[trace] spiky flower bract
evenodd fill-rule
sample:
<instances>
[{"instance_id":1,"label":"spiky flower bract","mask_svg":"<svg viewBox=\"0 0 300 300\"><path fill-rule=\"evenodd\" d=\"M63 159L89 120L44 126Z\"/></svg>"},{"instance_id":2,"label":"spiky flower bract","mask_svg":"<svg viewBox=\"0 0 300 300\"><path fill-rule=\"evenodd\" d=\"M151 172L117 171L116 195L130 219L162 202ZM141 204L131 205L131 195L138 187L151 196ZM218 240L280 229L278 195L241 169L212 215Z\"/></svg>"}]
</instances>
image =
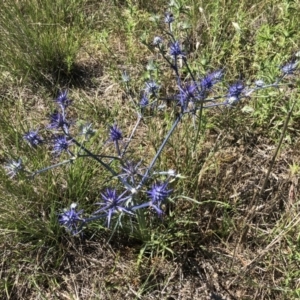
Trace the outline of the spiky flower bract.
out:
<instances>
[{"instance_id":1,"label":"spiky flower bract","mask_svg":"<svg viewBox=\"0 0 300 300\"><path fill-rule=\"evenodd\" d=\"M174 41L176 42L172 42L170 46L170 55L174 57L175 58L179 56L181 56L185 57L185 55L182 51L180 45L178 41Z\"/></svg>"},{"instance_id":2,"label":"spiky flower bract","mask_svg":"<svg viewBox=\"0 0 300 300\"><path fill-rule=\"evenodd\" d=\"M151 81L146 82L145 92L151 94L157 94L155 93L159 90L160 86L153 80L149 80Z\"/></svg>"},{"instance_id":3,"label":"spiky flower bract","mask_svg":"<svg viewBox=\"0 0 300 300\"><path fill-rule=\"evenodd\" d=\"M149 100L145 93L144 93L140 101L140 105L142 109L143 108L147 106L148 106L149 102Z\"/></svg>"},{"instance_id":4,"label":"spiky flower bract","mask_svg":"<svg viewBox=\"0 0 300 300\"><path fill-rule=\"evenodd\" d=\"M201 83L200 81L201 89L205 91L206 90L210 90L213 86L213 85L222 80L224 73L222 69L215 71L206 75L201 81Z\"/></svg>"},{"instance_id":5,"label":"spiky flower bract","mask_svg":"<svg viewBox=\"0 0 300 300\"><path fill-rule=\"evenodd\" d=\"M170 24L170 23L174 22L175 19L172 13L168 12L166 12L165 15L164 21L166 24Z\"/></svg>"},{"instance_id":6,"label":"spiky flower bract","mask_svg":"<svg viewBox=\"0 0 300 300\"><path fill-rule=\"evenodd\" d=\"M65 209L63 213L59 214L59 216L58 220L60 224L60 225L64 226L67 230L68 231L75 235L76 234L78 233L78 230L80 226L85 221L81 216L83 212L83 210L77 211L76 209L77 205L76 203L72 203L69 210L67 209Z\"/></svg>"},{"instance_id":7,"label":"spiky flower bract","mask_svg":"<svg viewBox=\"0 0 300 300\"><path fill-rule=\"evenodd\" d=\"M202 91L203 90L209 90L211 89L213 85L213 81L211 76L209 75L208 75L202 79L200 83Z\"/></svg>"},{"instance_id":8,"label":"spiky flower bract","mask_svg":"<svg viewBox=\"0 0 300 300\"><path fill-rule=\"evenodd\" d=\"M55 112L50 115L50 123L47 128L50 129L62 129L67 132L68 132L69 124L66 119L64 115L58 112Z\"/></svg>"},{"instance_id":9,"label":"spiky flower bract","mask_svg":"<svg viewBox=\"0 0 300 300\"><path fill-rule=\"evenodd\" d=\"M69 99L68 98L68 91L64 91L59 94L59 96L55 99L55 103L56 101L62 108L63 109L64 109L71 104L72 101Z\"/></svg>"},{"instance_id":10,"label":"spiky flower bract","mask_svg":"<svg viewBox=\"0 0 300 300\"><path fill-rule=\"evenodd\" d=\"M179 87L180 92L178 96L176 97L179 99L179 103L183 111L187 108L189 101L195 97L194 91L195 92L197 88L195 84L191 83L192 84L187 84L183 87Z\"/></svg>"},{"instance_id":11,"label":"spiky flower bract","mask_svg":"<svg viewBox=\"0 0 300 300\"><path fill-rule=\"evenodd\" d=\"M147 194L150 199L150 206L154 208L158 215L160 216L164 213L163 212L160 207L163 201L165 201L169 196L172 191L171 189L168 189L168 182L160 182L153 184L151 188L147 192Z\"/></svg>"},{"instance_id":12,"label":"spiky flower bract","mask_svg":"<svg viewBox=\"0 0 300 300\"><path fill-rule=\"evenodd\" d=\"M38 130L34 131L30 131L26 133L23 135L23 139L28 142L29 145L33 147L36 147L43 142L42 138L38 135Z\"/></svg>"},{"instance_id":13,"label":"spiky flower bract","mask_svg":"<svg viewBox=\"0 0 300 300\"><path fill-rule=\"evenodd\" d=\"M161 45L163 41L161 37L157 36L155 37L154 37L153 41L153 45L156 46L157 46Z\"/></svg>"},{"instance_id":14,"label":"spiky flower bract","mask_svg":"<svg viewBox=\"0 0 300 300\"><path fill-rule=\"evenodd\" d=\"M109 134L110 140L114 142L118 142L117 141L122 139L123 138L122 134L120 130L116 124L114 124L114 125L110 127Z\"/></svg>"},{"instance_id":15,"label":"spiky flower bract","mask_svg":"<svg viewBox=\"0 0 300 300\"><path fill-rule=\"evenodd\" d=\"M86 141L87 141L93 136L94 136L96 131L93 128L93 124L91 123L87 123L83 124L80 124L79 128L80 132L79 134L84 136Z\"/></svg>"},{"instance_id":16,"label":"spiky flower bract","mask_svg":"<svg viewBox=\"0 0 300 300\"><path fill-rule=\"evenodd\" d=\"M239 81L236 82L230 86L228 90L226 102L231 105L232 105L238 102L240 98L240 96L244 89L244 85L243 82Z\"/></svg>"},{"instance_id":17,"label":"spiky flower bract","mask_svg":"<svg viewBox=\"0 0 300 300\"><path fill-rule=\"evenodd\" d=\"M124 173L118 175L120 176L118 177L125 178L131 183L134 185L135 185L135 180L137 176L142 176L142 174L139 167L140 167L141 161L138 163L137 163L133 161L125 161L123 164L123 166L121 168Z\"/></svg>"},{"instance_id":18,"label":"spiky flower bract","mask_svg":"<svg viewBox=\"0 0 300 300\"><path fill-rule=\"evenodd\" d=\"M97 214L101 212L106 212L107 214L107 225L109 228L110 224L112 215L119 212L124 212L129 214L133 214L130 210L124 207L125 202L129 199L130 196L125 196L125 195L127 191L124 192L120 195L118 195L115 189L107 188L105 192L101 194L102 198L104 202L102 203L95 203L98 205L105 206L95 212L94 214Z\"/></svg>"},{"instance_id":19,"label":"spiky flower bract","mask_svg":"<svg viewBox=\"0 0 300 300\"><path fill-rule=\"evenodd\" d=\"M70 152L68 150L69 146L72 142L72 140L67 140L67 138L65 136L61 135L54 137L54 141L53 152L59 155L64 151Z\"/></svg>"},{"instance_id":20,"label":"spiky flower bract","mask_svg":"<svg viewBox=\"0 0 300 300\"><path fill-rule=\"evenodd\" d=\"M10 179L16 176L23 168L22 164L22 160L20 159L16 160L18 161L14 160L9 161L5 166L4 164L4 169L5 169L8 176L10 176Z\"/></svg>"}]
</instances>

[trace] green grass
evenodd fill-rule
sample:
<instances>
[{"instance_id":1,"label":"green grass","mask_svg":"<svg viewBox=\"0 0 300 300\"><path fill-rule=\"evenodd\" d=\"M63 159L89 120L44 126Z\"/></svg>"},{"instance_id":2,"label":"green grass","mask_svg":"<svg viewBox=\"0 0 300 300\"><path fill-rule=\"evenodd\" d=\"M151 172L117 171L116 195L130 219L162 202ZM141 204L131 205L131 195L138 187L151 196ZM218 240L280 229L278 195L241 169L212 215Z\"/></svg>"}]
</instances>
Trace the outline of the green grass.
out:
<instances>
[{"instance_id":1,"label":"green grass","mask_svg":"<svg viewBox=\"0 0 300 300\"><path fill-rule=\"evenodd\" d=\"M0 50L2 60L1 65L2 71L9 73L17 79L24 81L34 79L53 85L67 80L75 82L80 80L80 67L76 62L76 57L80 48L84 42L84 36L89 29L90 20L85 14L85 8L88 2L84 0L82 1L72 1L67 3L63 1L56 1L54 4L49 1L22 1L22 3L17 3L14 1L6 1L1 7L1 17L0 19L2 40Z\"/></svg>"},{"instance_id":2,"label":"green grass","mask_svg":"<svg viewBox=\"0 0 300 300\"><path fill-rule=\"evenodd\" d=\"M225 299L296 299L300 298L299 275L299 143L299 74L287 78L279 88L260 90L231 109L215 108L203 112L198 136L191 116L186 115L177 127L156 164L155 170L174 169L184 177L171 182L173 192L169 203L164 206L166 214L162 221L150 210L145 210L139 220L122 218L122 225L108 229L99 221L86 227L84 238L70 236L57 222L57 214L74 202L88 214L93 212L104 188L119 184L102 167L91 159L78 158L71 164L42 173L30 180L21 175L10 180L0 168L0 246L1 252L0 299L185 299L204 299L213 293ZM108 127L116 121L126 138L130 134L138 117L121 81L122 72L126 70L131 78L129 89L137 102L146 79L155 78L162 87L161 94L174 94L176 84L172 71L151 44L154 36L160 35L164 24L155 21L154 15L163 15L171 2L174 15L178 20L173 26L187 53L191 68L198 78L211 70L226 67L224 86L241 78L247 84L259 79L271 84L280 73L278 67L299 51L300 36L298 26L300 7L296 1L202 1L198 0L150 1L43 1L7 1L0 7L0 87L1 91L0 102L0 161L3 166L8 160L22 158L28 170L38 170L59 161L51 155L51 147L30 148L22 139L23 132L37 127L51 139L46 129L49 114L55 110L54 99L60 89L67 88L73 103L68 109L68 116L75 122L92 122L96 133L85 145L96 153L111 155L112 144L106 144ZM148 109L129 148L132 157L148 165L177 116L177 110L168 105L165 110L155 111ZM286 128L285 123L294 102L293 110ZM272 166L272 159L279 144L280 148ZM182 79L190 80L185 71Z\"/></svg>"}]
</instances>

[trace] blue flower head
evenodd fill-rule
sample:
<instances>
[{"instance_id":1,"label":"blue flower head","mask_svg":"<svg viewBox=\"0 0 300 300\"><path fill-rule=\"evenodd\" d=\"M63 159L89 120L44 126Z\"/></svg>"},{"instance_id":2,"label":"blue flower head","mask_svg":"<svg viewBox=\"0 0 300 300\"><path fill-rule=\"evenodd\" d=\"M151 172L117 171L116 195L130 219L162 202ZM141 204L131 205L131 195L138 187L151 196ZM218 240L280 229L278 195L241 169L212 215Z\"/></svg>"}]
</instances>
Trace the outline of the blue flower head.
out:
<instances>
[{"instance_id":1,"label":"blue flower head","mask_svg":"<svg viewBox=\"0 0 300 300\"><path fill-rule=\"evenodd\" d=\"M167 199L172 191L173 190L168 189L168 182L159 182L157 183L152 185L151 189L147 191L147 194L150 199L150 206L154 208L160 217L161 214L162 216L163 211L160 208L161 203Z\"/></svg>"},{"instance_id":2,"label":"blue flower head","mask_svg":"<svg viewBox=\"0 0 300 300\"><path fill-rule=\"evenodd\" d=\"M143 175L140 167L141 161L137 163L135 161L129 160L130 161L125 161L122 165L121 169L123 173L119 174L118 176L125 179L129 182L135 186L135 181L137 176L143 177L141 176Z\"/></svg>"},{"instance_id":3,"label":"blue flower head","mask_svg":"<svg viewBox=\"0 0 300 300\"><path fill-rule=\"evenodd\" d=\"M165 15L164 21L166 24L170 24L170 23L174 22L175 19L172 13L168 12L166 12Z\"/></svg>"},{"instance_id":4,"label":"blue flower head","mask_svg":"<svg viewBox=\"0 0 300 300\"><path fill-rule=\"evenodd\" d=\"M244 89L245 88L243 82L239 81L236 82L230 86L228 90L226 102L229 104L234 104L238 102L240 98L240 96Z\"/></svg>"},{"instance_id":5,"label":"blue flower head","mask_svg":"<svg viewBox=\"0 0 300 300\"><path fill-rule=\"evenodd\" d=\"M76 210L77 204L73 203L72 203L69 210L65 209L63 213L59 214L59 216L58 220L60 224L60 225L64 226L67 230L73 234L77 234L78 232L79 225L81 225L84 221L84 220L81 216L83 212L83 210L78 211Z\"/></svg>"},{"instance_id":6,"label":"blue flower head","mask_svg":"<svg viewBox=\"0 0 300 300\"><path fill-rule=\"evenodd\" d=\"M47 128L52 129L62 129L68 132L69 124L65 118L66 117L62 114L58 112L54 112L54 113L50 115L50 123Z\"/></svg>"},{"instance_id":7,"label":"blue flower head","mask_svg":"<svg viewBox=\"0 0 300 300\"><path fill-rule=\"evenodd\" d=\"M60 136L56 136L54 140L53 153L57 153L55 154L59 155L64 151L70 152L67 150L72 142L72 140L67 140L66 136L62 135L58 135Z\"/></svg>"},{"instance_id":8,"label":"blue flower head","mask_svg":"<svg viewBox=\"0 0 300 300\"><path fill-rule=\"evenodd\" d=\"M142 109L143 108L147 106L148 106L149 102L149 100L145 93L144 93L140 101L140 105Z\"/></svg>"},{"instance_id":9,"label":"blue flower head","mask_svg":"<svg viewBox=\"0 0 300 300\"><path fill-rule=\"evenodd\" d=\"M141 163L142 162L136 163L134 161L128 160L130 161L127 161L123 164L122 169L125 173L123 174L126 174L128 176L133 176L140 173L138 171L139 169L139 167Z\"/></svg>"},{"instance_id":10,"label":"blue flower head","mask_svg":"<svg viewBox=\"0 0 300 300\"><path fill-rule=\"evenodd\" d=\"M115 189L107 188L105 192L101 194L103 201L103 203L95 203L98 205L104 206L97 211L93 214L97 214L101 212L106 212L107 214L107 224L109 228L110 224L110 223L112 215L119 212L124 212L129 214L133 214L133 213L124 207L125 202L129 199L130 196L124 196L127 191L124 192L120 195L118 195Z\"/></svg>"},{"instance_id":11,"label":"blue flower head","mask_svg":"<svg viewBox=\"0 0 300 300\"><path fill-rule=\"evenodd\" d=\"M170 48L170 55L174 57L175 58L179 56L183 56L184 58L185 54L182 51L180 45L178 41L174 41L176 42L171 43Z\"/></svg>"},{"instance_id":12,"label":"blue flower head","mask_svg":"<svg viewBox=\"0 0 300 300\"><path fill-rule=\"evenodd\" d=\"M209 75L208 75L202 79L200 83L201 87L201 88L204 92L206 90L210 90L212 88L213 84L213 80L211 76Z\"/></svg>"},{"instance_id":13,"label":"blue flower head","mask_svg":"<svg viewBox=\"0 0 300 300\"><path fill-rule=\"evenodd\" d=\"M176 97L179 99L179 103L182 109L184 110L187 108L189 101L195 97L194 93L196 89L197 88L195 84L191 83L192 84L187 84L183 87L179 87L180 91L179 95Z\"/></svg>"},{"instance_id":14,"label":"blue flower head","mask_svg":"<svg viewBox=\"0 0 300 300\"><path fill-rule=\"evenodd\" d=\"M111 125L109 132L110 140L114 142L118 142L117 141L122 139L123 138L122 134L120 130L115 123L112 127Z\"/></svg>"},{"instance_id":15,"label":"blue flower head","mask_svg":"<svg viewBox=\"0 0 300 300\"><path fill-rule=\"evenodd\" d=\"M22 160L20 159L16 160L18 161L14 160L9 161L5 166L4 164L4 168L6 171L7 175L11 178L15 177L23 168L22 164Z\"/></svg>"},{"instance_id":16,"label":"blue flower head","mask_svg":"<svg viewBox=\"0 0 300 300\"><path fill-rule=\"evenodd\" d=\"M217 70L211 73L210 76L213 78L214 82L215 83L216 83L222 80L224 75L224 69L220 69L218 70Z\"/></svg>"},{"instance_id":17,"label":"blue flower head","mask_svg":"<svg viewBox=\"0 0 300 300\"><path fill-rule=\"evenodd\" d=\"M208 90L210 90L214 84L215 84L221 80L222 80L224 74L223 70L218 70L211 73L210 73L203 78L200 83L201 87L201 88L203 91Z\"/></svg>"},{"instance_id":18,"label":"blue flower head","mask_svg":"<svg viewBox=\"0 0 300 300\"><path fill-rule=\"evenodd\" d=\"M59 94L59 96L55 99L55 103L56 101L62 108L63 109L64 109L71 104L72 101L67 97L68 93L67 91L64 91Z\"/></svg>"},{"instance_id":19,"label":"blue flower head","mask_svg":"<svg viewBox=\"0 0 300 300\"><path fill-rule=\"evenodd\" d=\"M28 142L29 145L36 148L37 146L43 142L42 138L38 135L38 130L34 131L30 131L26 133L23 135L23 139Z\"/></svg>"}]
</instances>

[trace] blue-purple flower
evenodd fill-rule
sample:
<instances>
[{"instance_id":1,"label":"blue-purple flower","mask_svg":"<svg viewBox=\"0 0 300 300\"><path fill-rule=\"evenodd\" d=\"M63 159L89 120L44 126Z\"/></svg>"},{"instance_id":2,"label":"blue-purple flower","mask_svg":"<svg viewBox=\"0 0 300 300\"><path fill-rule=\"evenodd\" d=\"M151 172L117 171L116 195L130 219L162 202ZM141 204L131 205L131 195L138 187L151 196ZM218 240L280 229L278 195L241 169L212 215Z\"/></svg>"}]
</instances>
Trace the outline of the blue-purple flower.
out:
<instances>
[{"instance_id":1,"label":"blue-purple flower","mask_svg":"<svg viewBox=\"0 0 300 300\"><path fill-rule=\"evenodd\" d=\"M43 142L42 138L38 135L38 130L34 131L30 131L26 133L23 135L23 139L27 141L30 146L35 147L36 147Z\"/></svg>"},{"instance_id":2,"label":"blue-purple flower","mask_svg":"<svg viewBox=\"0 0 300 300\"><path fill-rule=\"evenodd\" d=\"M70 145L72 142L72 140L67 140L66 136L62 135L61 135L54 137L54 141L53 152L59 155L64 151L66 151L70 153L68 149Z\"/></svg>"},{"instance_id":3,"label":"blue-purple flower","mask_svg":"<svg viewBox=\"0 0 300 300\"><path fill-rule=\"evenodd\" d=\"M203 91L211 89L213 85L213 80L211 76L209 75L211 74L208 75L202 79L200 83L201 87L201 88Z\"/></svg>"},{"instance_id":4,"label":"blue-purple flower","mask_svg":"<svg viewBox=\"0 0 300 300\"><path fill-rule=\"evenodd\" d=\"M68 132L69 122L68 124L67 120L66 120L64 115L58 112L55 112L50 115L50 123L47 128L52 129L62 129Z\"/></svg>"},{"instance_id":5,"label":"blue-purple flower","mask_svg":"<svg viewBox=\"0 0 300 300\"><path fill-rule=\"evenodd\" d=\"M125 161L122 166L121 168L123 172L123 173L118 175L118 176L127 180L134 185L135 185L135 180L136 176L142 176L142 174L139 167L140 167L141 161L137 163L133 161L129 160L131 161Z\"/></svg>"},{"instance_id":6,"label":"blue-purple flower","mask_svg":"<svg viewBox=\"0 0 300 300\"><path fill-rule=\"evenodd\" d=\"M201 88L203 91L211 89L213 85L222 80L224 73L224 71L220 69L220 70L215 71L211 73L210 73L203 78L200 83L201 87Z\"/></svg>"},{"instance_id":7,"label":"blue-purple flower","mask_svg":"<svg viewBox=\"0 0 300 300\"><path fill-rule=\"evenodd\" d=\"M20 159L16 160L18 161L14 160L9 161L5 166L4 164L4 169L5 169L8 176L10 176L10 179L16 176L23 168L22 164L22 160Z\"/></svg>"},{"instance_id":8,"label":"blue-purple flower","mask_svg":"<svg viewBox=\"0 0 300 300\"><path fill-rule=\"evenodd\" d=\"M116 124L114 124L114 125L110 127L109 132L110 140L114 142L117 142L119 140L123 139L123 138L122 134L120 130Z\"/></svg>"},{"instance_id":9,"label":"blue-purple flower","mask_svg":"<svg viewBox=\"0 0 300 300\"><path fill-rule=\"evenodd\" d=\"M136 206L131 209L134 211L143 208L148 207L152 207L157 213L160 217L163 213L163 212L160 207L163 201L164 202L169 197L172 190L168 188L168 182L159 182L152 185L151 189L146 192L149 198L150 198L150 202L147 202Z\"/></svg>"},{"instance_id":10,"label":"blue-purple flower","mask_svg":"<svg viewBox=\"0 0 300 300\"><path fill-rule=\"evenodd\" d=\"M168 24L172 23L172 21L173 23L175 19L172 13L168 12L166 12L165 15L164 22Z\"/></svg>"},{"instance_id":11,"label":"blue-purple flower","mask_svg":"<svg viewBox=\"0 0 300 300\"><path fill-rule=\"evenodd\" d=\"M63 109L64 109L71 104L72 101L66 96L68 96L68 92L66 91L64 91L59 94L59 96L55 99L55 103L56 101L62 108Z\"/></svg>"},{"instance_id":12,"label":"blue-purple flower","mask_svg":"<svg viewBox=\"0 0 300 300\"><path fill-rule=\"evenodd\" d=\"M178 41L174 41L176 42L172 42L170 46L170 55L174 57L175 58L179 56L185 56L185 55L182 51L180 45Z\"/></svg>"},{"instance_id":13,"label":"blue-purple flower","mask_svg":"<svg viewBox=\"0 0 300 300\"><path fill-rule=\"evenodd\" d=\"M241 93L242 93L245 87L244 86L243 82L239 81L236 82L230 86L228 90L226 102L231 105L236 103L239 101Z\"/></svg>"},{"instance_id":14,"label":"blue-purple flower","mask_svg":"<svg viewBox=\"0 0 300 300\"><path fill-rule=\"evenodd\" d=\"M107 214L107 225L109 228L110 224L112 215L116 213L120 213L124 212L129 214L133 214L131 211L124 206L125 202L131 197L129 196L125 196L125 195L127 191L124 192L120 195L118 195L115 189L107 188L105 192L100 194L102 195L103 203L96 203L97 205L104 206L97 211L93 214L97 214L101 212L106 212Z\"/></svg>"},{"instance_id":15,"label":"blue-purple flower","mask_svg":"<svg viewBox=\"0 0 300 300\"><path fill-rule=\"evenodd\" d=\"M121 168L125 173L123 174L126 174L128 176L136 176L134 175L139 174L138 169L139 171L139 167L141 163L142 162L136 163L135 162L130 160L131 161L125 161L125 162Z\"/></svg>"},{"instance_id":16,"label":"blue-purple flower","mask_svg":"<svg viewBox=\"0 0 300 300\"><path fill-rule=\"evenodd\" d=\"M60 224L60 225L64 226L67 230L73 234L77 234L78 232L79 225L80 225L85 221L81 216L83 212L83 210L77 211L76 209L77 205L76 203L72 203L69 210L65 209L63 213L59 214L59 216L58 220Z\"/></svg>"},{"instance_id":17,"label":"blue-purple flower","mask_svg":"<svg viewBox=\"0 0 300 300\"><path fill-rule=\"evenodd\" d=\"M194 93L196 89L197 88L195 84L191 83L192 84L187 84L183 87L179 87L180 91L179 95L176 97L179 99L179 103L182 109L184 110L187 108L189 101L195 97Z\"/></svg>"},{"instance_id":18,"label":"blue-purple flower","mask_svg":"<svg viewBox=\"0 0 300 300\"><path fill-rule=\"evenodd\" d=\"M145 93L144 93L140 101L140 105L142 109L143 108L147 106L148 106L149 102L149 100Z\"/></svg>"}]
</instances>

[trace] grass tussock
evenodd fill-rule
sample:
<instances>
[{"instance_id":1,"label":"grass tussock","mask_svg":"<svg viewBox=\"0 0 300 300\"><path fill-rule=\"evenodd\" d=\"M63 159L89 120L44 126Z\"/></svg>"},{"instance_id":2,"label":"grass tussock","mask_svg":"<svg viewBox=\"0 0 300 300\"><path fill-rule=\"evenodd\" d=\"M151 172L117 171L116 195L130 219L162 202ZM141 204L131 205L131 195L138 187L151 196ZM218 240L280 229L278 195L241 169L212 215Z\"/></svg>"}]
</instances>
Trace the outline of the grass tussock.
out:
<instances>
[{"instance_id":1,"label":"grass tussock","mask_svg":"<svg viewBox=\"0 0 300 300\"><path fill-rule=\"evenodd\" d=\"M166 32L163 20L165 11L172 11L176 22L172 23L174 35L178 37L190 63L189 67L197 80L213 70L225 68L225 78L213 91L219 93L238 80L249 86L259 79L270 85L280 76L280 67L292 58L299 58L299 3L289 1L193 1L187 0L161 1L87 1L5 1L0 9L1 60L0 95L0 162L3 167L21 158L27 169L11 179L4 168L0 168L0 253L0 299L167 299L296 299L300 297L299 274L299 232L300 228L299 191L299 70L285 77L276 88L259 90L250 97L244 97L235 107L219 106L204 110L196 122L193 114L186 114L173 132L155 166L156 171L176 170L182 178L170 181L170 201L162 205L163 218L157 218L154 208L132 217L124 217L119 224L113 217L111 228L102 220L88 224L83 235L71 236L58 222L58 215L75 201L86 215L93 212L106 188L120 185L120 181L92 159L78 158L28 179L28 171L39 170L68 159L68 155L55 156L50 143L34 148L23 141L24 132L37 128L47 142L55 137L48 128L50 115L59 110L54 100L60 91L67 90L72 103L65 111L78 134L82 125L92 123L93 133L83 144L94 153L115 157L105 159L114 170L120 166L117 153L107 136L112 124L118 124L126 141L138 123L127 153L127 158L138 160L142 169L147 167L179 114L179 110L170 100L145 109L141 122L137 123L135 103L139 102L146 82L153 79L159 84L162 98L179 92L173 71L153 43L154 37ZM181 81L188 83L191 79L181 60ZM121 81L125 73L130 75L130 85ZM148 201L143 193L139 201Z\"/></svg>"}]
</instances>

